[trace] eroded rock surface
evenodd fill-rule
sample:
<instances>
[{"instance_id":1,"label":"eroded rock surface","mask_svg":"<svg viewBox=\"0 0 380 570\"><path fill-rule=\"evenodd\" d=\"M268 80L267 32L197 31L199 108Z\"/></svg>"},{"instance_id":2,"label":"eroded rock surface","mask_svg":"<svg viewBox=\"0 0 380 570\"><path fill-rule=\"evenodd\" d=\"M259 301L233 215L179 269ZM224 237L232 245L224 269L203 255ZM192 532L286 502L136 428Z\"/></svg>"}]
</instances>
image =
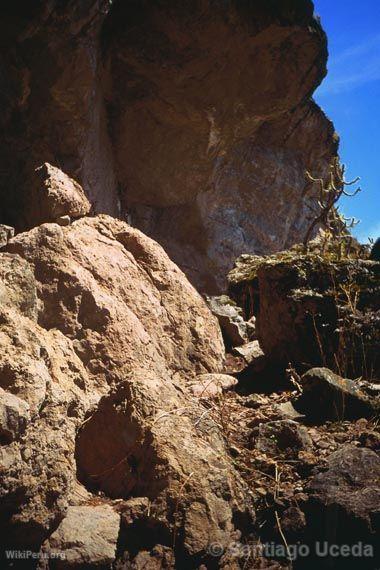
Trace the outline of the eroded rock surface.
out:
<instances>
[{"instance_id":1,"label":"eroded rock surface","mask_svg":"<svg viewBox=\"0 0 380 570\"><path fill-rule=\"evenodd\" d=\"M28 226L32 227L47 222L54 222L63 218L78 218L84 216L90 212L91 205L84 193L82 187L76 182L59 169L47 163L46 163L36 169L33 184L28 194L28 201L25 214L28 220Z\"/></svg>"},{"instance_id":2,"label":"eroded rock surface","mask_svg":"<svg viewBox=\"0 0 380 570\"><path fill-rule=\"evenodd\" d=\"M7 7L0 22L3 41L2 66L6 87L2 94L1 126L4 143L1 155L0 197L2 206L0 221L22 228L30 227L27 208L35 169L45 161L62 170L81 184L95 211L126 217L159 242L199 287L212 293L221 289L234 259L242 252L265 253L278 250L300 240L306 231L313 191L306 195L305 169L317 177L324 175L338 145L333 126L310 97L326 73L326 38L318 20L314 18L311 0L283 2L206 2L201 5L183 2L90 1L85 4L53 0L29 5L27 10Z\"/></svg>"},{"instance_id":3,"label":"eroded rock surface","mask_svg":"<svg viewBox=\"0 0 380 570\"><path fill-rule=\"evenodd\" d=\"M66 228L53 224L45 224L16 237L9 243L7 251L18 254L30 263L34 270L41 306L38 319L41 325L47 329L58 328L74 342L76 351L103 389L131 367L150 368L183 376L188 372L216 371L220 368L224 354L222 339L215 319L211 316L206 304L189 283L184 275L169 259L161 247L138 231L122 222L107 216L83 218Z\"/></svg>"},{"instance_id":4,"label":"eroded rock surface","mask_svg":"<svg viewBox=\"0 0 380 570\"><path fill-rule=\"evenodd\" d=\"M215 540L227 545L237 531L254 520L250 493L230 462L219 425L211 419L198 398L191 394L190 386L199 374L220 371L225 351L218 325L204 301L158 244L121 221L102 215L95 218L83 218L66 227L47 223L12 239L0 257L3 267L14 268L13 294L0 307L0 412L1 526L3 546L38 549L44 541L43 552L64 551L67 562L55 559L54 564L77 566L84 564L109 564L118 543L126 552L129 547L118 530L125 500L127 513L131 513L129 500L134 497L149 501L149 514L140 533L147 538L141 549L150 550L156 543L168 548L175 544L175 555L179 560L206 559L208 543ZM98 544L99 529L90 513L109 526ZM9 276L6 270L0 273L1 286L8 287ZM112 524L102 517L105 508ZM160 540L152 543L158 528Z\"/></svg>"},{"instance_id":5,"label":"eroded rock surface","mask_svg":"<svg viewBox=\"0 0 380 570\"><path fill-rule=\"evenodd\" d=\"M105 504L97 506L70 506L62 522L42 547L42 553L53 560L54 568L58 569L92 567L110 568L116 557L117 545L120 527L120 515L110 506ZM39 568L49 568L49 563L45 563L39 564Z\"/></svg>"},{"instance_id":6,"label":"eroded rock surface","mask_svg":"<svg viewBox=\"0 0 380 570\"><path fill-rule=\"evenodd\" d=\"M321 256L317 252L304 255L295 250L282 252L271 256L241 256L228 276L231 297L243 308L245 319L255 314L259 342L266 356L284 366L290 362L304 371L314 366L327 366L349 377L380 378L380 263L365 259L338 259L336 255Z\"/></svg>"}]
</instances>

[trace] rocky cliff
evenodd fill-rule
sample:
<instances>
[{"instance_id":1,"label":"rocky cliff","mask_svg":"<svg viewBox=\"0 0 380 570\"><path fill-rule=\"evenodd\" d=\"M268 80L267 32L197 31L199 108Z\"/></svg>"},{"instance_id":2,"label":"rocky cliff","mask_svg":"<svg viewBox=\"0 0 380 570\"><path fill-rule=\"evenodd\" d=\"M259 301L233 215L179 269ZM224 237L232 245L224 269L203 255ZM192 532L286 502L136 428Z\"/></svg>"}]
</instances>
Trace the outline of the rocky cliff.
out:
<instances>
[{"instance_id":1,"label":"rocky cliff","mask_svg":"<svg viewBox=\"0 0 380 570\"><path fill-rule=\"evenodd\" d=\"M303 237L315 199L305 180L305 169L323 177L338 148L332 126L310 97L325 73L326 39L309 0L41 0L25 3L17 0L0 11L2 136L0 158L0 564L1 568L134 570L349 569L379 569L380 391L380 268L376 246L371 254L359 245L345 248L326 233L307 244L271 254ZM222 290L227 282L229 295L200 295ZM334 549L321 556L316 542Z\"/></svg>"},{"instance_id":2,"label":"rocky cliff","mask_svg":"<svg viewBox=\"0 0 380 570\"><path fill-rule=\"evenodd\" d=\"M268 253L298 242L305 232L311 197L305 195L307 188L304 173L307 168L316 176L323 175L338 146L332 126L310 96L326 74L326 37L314 14L311 0L242 0L189 2L137 0L88 0L84 2L43 0L31 3L17 2L1 7L2 81L1 98L0 221L24 230L40 222L33 206L34 170L46 161L59 168L81 183L96 213L102 212L126 219L159 242L199 288L211 292L224 287L226 273L240 253Z\"/></svg>"}]
</instances>

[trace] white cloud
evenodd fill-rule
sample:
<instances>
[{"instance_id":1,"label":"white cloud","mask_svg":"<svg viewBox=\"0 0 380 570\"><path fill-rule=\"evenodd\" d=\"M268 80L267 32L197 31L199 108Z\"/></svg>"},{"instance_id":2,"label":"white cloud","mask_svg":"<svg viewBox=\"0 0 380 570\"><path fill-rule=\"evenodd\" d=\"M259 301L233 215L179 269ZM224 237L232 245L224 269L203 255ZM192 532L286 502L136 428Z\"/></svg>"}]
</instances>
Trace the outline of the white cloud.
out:
<instances>
[{"instance_id":1,"label":"white cloud","mask_svg":"<svg viewBox=\"0 0 380 570\"><path fill-rule=\"evenodd\" d=\"M368 38L363 42L352 46L331 57L328 66L328 73L327 77L318 91L318 95L322 96L341 93L341 92L350 91L358 87L371 82L380 80L380 34Z\"/></svg>"},{"instance_id":2,"label":"white cloud","mask_svg":"<svg viewBox=\"0 0 380 570\"><path fill-rule=\"evenodd\" d=\"M343 50L329 59L330 65L333 66L341 63L348 60L351 60L356 57L367 53L380 46L380 34L367 38L364 42L357 44Z\"/></svg>"}]
</instances>

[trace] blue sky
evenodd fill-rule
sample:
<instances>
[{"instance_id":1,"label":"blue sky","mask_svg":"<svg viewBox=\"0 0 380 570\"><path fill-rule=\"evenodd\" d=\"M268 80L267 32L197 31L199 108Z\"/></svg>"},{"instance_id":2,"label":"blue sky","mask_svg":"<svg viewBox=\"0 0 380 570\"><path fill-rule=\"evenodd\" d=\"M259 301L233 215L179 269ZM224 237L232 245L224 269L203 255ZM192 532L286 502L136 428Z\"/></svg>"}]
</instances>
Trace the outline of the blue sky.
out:
<instances>
[{"instance_id":1,"label":"blue sky","mask_svg":"<svg viewBox=\"0 0 380 570\"><path fill-rule=\"evenodd\" d=\"M341 139L340 148L341 161L347 166L347 178L351 179L360 176L361 193L354 198L343 200L341 208L346 215L358 217L362 222L353 231L362 242L367 242L368 237L376 238L380 236L380 88L380 0L314 0L316 14L320 16L329 41L329 50L328 75L315 93L315 99L333 121Z\"/></svg>"}]
</instances>

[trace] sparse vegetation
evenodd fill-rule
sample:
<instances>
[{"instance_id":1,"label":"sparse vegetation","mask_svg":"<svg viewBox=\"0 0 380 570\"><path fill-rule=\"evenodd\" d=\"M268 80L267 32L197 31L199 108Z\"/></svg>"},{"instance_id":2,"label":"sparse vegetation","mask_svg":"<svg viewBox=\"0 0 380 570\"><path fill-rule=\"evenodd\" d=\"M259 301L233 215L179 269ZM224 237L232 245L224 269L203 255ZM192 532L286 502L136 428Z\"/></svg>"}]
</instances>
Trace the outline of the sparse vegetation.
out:
<instances>
[{"instance_id":1,"label":"sparse vegetation","mask_svg":"<svg viewBox=\"0 0 380 570\"><path fill-rule=\"evenodd\" d=\"M352 197L356 195L361 191L360 187L356 188L353 192L348 192L346 188L357 184L359 177L349 182L345 178L345 165L341 164L337 156L331 164L328 180L326 181L321 178L315 178L308 172L306 172L306 177L313 185L318 183L319 189L319 194L317 202L318 209L310 218L311 222L305 235L303 243L305 253L307 253L309 248L309 243L318 228L324 230L324 237L322 241L322 252L325 252L328 245L332 246L337 251L339 259L344 256L349 257L352 249L353 239L350 230L360 222L353 217L347 217L339 211L338 201L344 196Z\"/></svg>"}]
</instances>

